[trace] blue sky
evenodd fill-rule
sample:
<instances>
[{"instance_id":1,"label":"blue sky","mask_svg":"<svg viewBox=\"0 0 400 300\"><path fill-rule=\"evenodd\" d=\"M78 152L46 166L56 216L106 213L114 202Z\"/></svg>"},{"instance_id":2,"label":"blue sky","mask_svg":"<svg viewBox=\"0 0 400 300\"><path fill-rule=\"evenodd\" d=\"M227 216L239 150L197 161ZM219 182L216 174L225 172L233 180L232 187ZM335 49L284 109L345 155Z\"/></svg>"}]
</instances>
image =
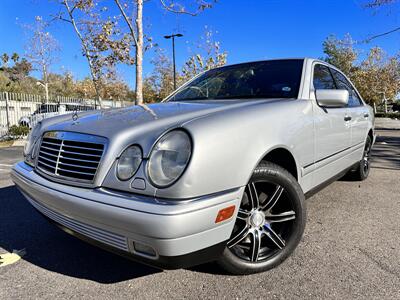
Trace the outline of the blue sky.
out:
<instances>
[{"instance_id":1,"label":"blue sky","mask_svg":"<svg viewBox=\"0 0 400 300\"><path fill-rule=\"evenodd\" d=\"M185 36L177 41L177 60L178 68L188 58L190 45L198 40L206 25L218 32L215 36L221 43L223 49L228 52L228 63L283 57L319 57L323 56L321 44L328 35L334 34L340 37L349 32L355 40L362 40L372 34L383 32L400 25L400 2L390 10L385 8L375 12L363 8L363 0L221 0L212 8L195 17L176 15L163 11L158 0L150 0L145 4L144 13L148 32L159 45L170 53L171 43L161 37L179 29ZM0 0L0 53L24 52L25 37L20 24L32 22L37 14L46 18L59 10L56 0ZM85 61L81 54L79 42L68 24L60 22L53 25L50 30L61 46L60 59L53 68L53 72L71 71L78 79L88 75L88 69ZM391 55L398 53L400 49L400 32L389 36L378 39L362 48L367 49L373 46L381 46ZM120 67L120 75L133 85L134 68ZM154 54L151 50L145 55L144 74L150 73L152 68L150 61ZM113 1L105 1L113 5Z\"/></svg>"}]
</instances>

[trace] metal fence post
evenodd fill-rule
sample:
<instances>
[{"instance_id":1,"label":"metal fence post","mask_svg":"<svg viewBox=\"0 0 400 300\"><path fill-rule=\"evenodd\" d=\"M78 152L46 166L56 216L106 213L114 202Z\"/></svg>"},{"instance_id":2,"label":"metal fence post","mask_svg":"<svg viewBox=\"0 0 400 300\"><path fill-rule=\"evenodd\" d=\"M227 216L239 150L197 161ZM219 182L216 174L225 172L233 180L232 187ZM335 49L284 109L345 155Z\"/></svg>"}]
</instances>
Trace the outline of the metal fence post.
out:
<instances>
[{"instance_id":1,"label":"metal fence post","mask_svg":"<svg viewBox=\"0 0 400 300\"><path fill-rule=\"evenodd\" d=\"M8 132L10 130L9 111L9 96L8 92L5 92L6 109L6 116L7 124L7 128Z\"/></svg>"}]
</instances>

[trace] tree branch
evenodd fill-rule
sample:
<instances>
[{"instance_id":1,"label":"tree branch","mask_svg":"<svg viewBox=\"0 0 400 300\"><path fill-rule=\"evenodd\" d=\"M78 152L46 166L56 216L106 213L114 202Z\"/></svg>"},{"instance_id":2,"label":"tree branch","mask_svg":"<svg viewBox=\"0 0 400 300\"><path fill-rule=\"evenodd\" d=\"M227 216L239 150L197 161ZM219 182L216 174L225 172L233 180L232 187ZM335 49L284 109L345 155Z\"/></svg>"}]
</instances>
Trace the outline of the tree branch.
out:
<instances>
[{"instance_id":1,"label":"tree branch","mask_svg":"<svg viewBox=\"0 0 400 300\"><path fill-rule=\"evenodd\" d=\"M71 13L72 15L77 6L76 2L73 7L71 9Z\"/></svg>"},{"instance_id":2,"label":"tree branch","mask_svg":"<svg viewBox=\"0 0 400 300\"><path fill-rule=\"evenodd\" d=\"M120 0L114 0L118 7L126 22L128 26L135 43L135 46L139 45L138 44L137 36L136 35L135 30L130 19L129 18L126 14L125 11L121 5L119 1Z\"/></svg>"},{"instance_id":3,"label":"tree branch","mask_svg":"<svg viewBox=\"0 0 400 300\"><path fill-rule=\"evenodd\" d=\"M364 43L368 43L375 39L394 33L400 31L400 27L396 27L398 28L395 28L389 31L379 34L373 36L368 38L363 41Z\"/></svg>"},{"instance_id":4,"label":"tree branch","mask_svg":"<svg viewBox=\"0 0 400 300\"><path fill-rule=\"evenodd\" d=\"M59 20L70 23L72 24L73 23L69 20L62 17L60 13L59 15L54 16L51 21L58 20Z\"/></svg>"},{"instance_id":5,"label":"tree branch","mask_svg":"<svg viewBox=\"0 0 400 300\"><path fill-rule=\"evenodd\" d=\"M186 14L192 16L197 16L199 13L212 6L212 4L205 2L201 1L201 5L200 3L199 6L196 12L190 12L184 9L184 7L180 5L180 9L176 9L173 7L177 6L176 4L168 5L166 4L165 0L160 0L160 2L165 9L170 12L180 14ZM216 2L216 1L217 0L213 1Z\"/></svg>"},{"instance_id":6,"label":"tree branch","mask_svg":"<svg viewBox=\"0 0 400 300\"><path fill-rule=\"evenodd\" d=\"M374 0L372 1L371 1L366 4L365 3L365 7L370 8L380 7L380 6L392 4L396 2L398 0Z\"/></svg>"},{"instance_id":7,"label":"tree branch","mask_svg":"<svg viewBox=\"0 0 400 300\"><path fill-rule=\"evenodd\" d=\"M99 79L96 75L94 71L94 66L90 55L90 51L89 48L76 23L70 7L68 3L68 0L62 0L62 2L66 9L70 20L68 20L72 25L75 31L75 32L80 40L88 62L91 76L93 81L98 100L100 100L100 93L98 85L98 81ZM101 101L100 103L99 102L101 108ZM95 101L95 105L96 107L96 103Z\"/></svg>"},{"instance_id":8,"label":"tree branch","mask_svg":"<svg viewBox=\"0 0 400 300\"><path fill-rule=\"evenodd\" d=\"M192 13L184 10L183 8L180 10L173 9L172 7L167 5L164 0L160 0L160 2L164 8L168 11L175 13L186 14L191 16L195 16L199 13Z\"/></svg>"}]
</instances>

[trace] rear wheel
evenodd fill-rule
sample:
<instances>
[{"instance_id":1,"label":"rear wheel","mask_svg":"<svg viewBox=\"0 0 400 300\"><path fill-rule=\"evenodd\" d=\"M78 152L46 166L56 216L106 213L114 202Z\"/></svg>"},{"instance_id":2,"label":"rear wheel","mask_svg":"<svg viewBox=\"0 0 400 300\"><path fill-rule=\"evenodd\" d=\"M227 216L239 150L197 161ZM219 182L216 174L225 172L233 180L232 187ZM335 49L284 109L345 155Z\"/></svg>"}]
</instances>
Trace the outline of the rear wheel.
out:
<instances>
[{"instance_id":1,"label":"rear wheel","mask_svg":"<svg viewBox=\"0 0 400 300\"><path fill-rule=\"evenodd\" d=\"M261 272L273 268L285 260L294 250L300 241L304 230L306 219L306 209L302 190L297 181L288 171L273 163L262 162L255 170L245 190L232 234L218 263L227 271L234 274L247 274Z\"/></svg>"},{"instance_id":2,"label":"rear wheel","mask_svg":"<svg viewBox=\"0 0 400 300\"><path fill-rule=\"evenodd\" d=\"M356 180L361 181L365 180L368 176L370 171L370 161L371 157L372 141L369 135L366 140L362 159L361 160L357 165L356 167L349 175L352 179Z\"/></svg>"}]
</instances>

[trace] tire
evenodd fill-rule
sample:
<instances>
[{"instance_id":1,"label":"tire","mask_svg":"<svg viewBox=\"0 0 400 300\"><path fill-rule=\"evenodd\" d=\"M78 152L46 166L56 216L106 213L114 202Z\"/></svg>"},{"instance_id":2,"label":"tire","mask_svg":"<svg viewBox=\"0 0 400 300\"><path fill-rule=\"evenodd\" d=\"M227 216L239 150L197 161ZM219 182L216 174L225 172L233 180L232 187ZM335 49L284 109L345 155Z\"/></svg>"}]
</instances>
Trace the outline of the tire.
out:
<instances>
[{"instance_id":1,"label":"tire","mask_svg":"<svg viewBox=\"0 0 400 300\"><path fill-rule=\"evenodd\" d=\"M296 179L286 170L275 164L268 162L262 162L254 171L243 196L232 234L218 262L223 269L230 273L240 275L262 272L276 267L292 254L299 243L304 231L306 220L306 210L304 194Z\"/></svg>"},{"instance_id":2,"label":"tire","mask_svg":"<svg viewBox=\"0 0 400 300\"><path fill-rule=\"evenodd\" d=\"M363 156L359 163L357 163L357 165L348 175L351 179L357 181L361 181L365 180L368 176L370 171L370 161L372 145L372 141L370 137L371 136L367 136L364 149Z\"/></svg>"}]
</instances>

